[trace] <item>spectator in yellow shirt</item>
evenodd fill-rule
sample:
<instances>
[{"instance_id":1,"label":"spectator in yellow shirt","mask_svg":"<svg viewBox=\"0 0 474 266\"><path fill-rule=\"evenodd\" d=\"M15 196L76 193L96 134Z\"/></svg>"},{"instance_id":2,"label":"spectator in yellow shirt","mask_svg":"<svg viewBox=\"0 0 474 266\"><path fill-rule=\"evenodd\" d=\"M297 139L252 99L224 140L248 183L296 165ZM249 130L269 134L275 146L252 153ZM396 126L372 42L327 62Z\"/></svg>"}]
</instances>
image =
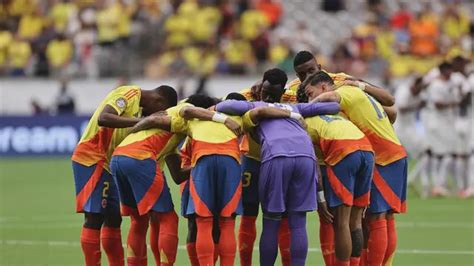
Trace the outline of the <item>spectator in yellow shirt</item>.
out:
<instances>
[{"instance_id":1,"label":"spectator in yellow shirt","mask_svg":"<svg viewBox=\"0 0 474 266\"><path fill-rule=\"evenodd\" d=\"M46 54L50 68L54 71L55 70L66 69L70 63L72 59L73 53L73 43L62 34L60 34L57 38L50 41L47 46Z\"/></svg>"},{"instance_id":2,"label":"spectator in yellow shirt","mask_svg":"<svg viewBox=\"0 0 474 266\"><path fill-rule=\"evenodd\" d=\"M0 35L0 74L5 67L6 69L7 59L8 49L10 44L12 41L13 37L11 33L7 29L0 25Z\"/></svg>"},{"instance_id":3,"label":"spectator in yellow shirt","mask_svg":"<svg viewBox=\"0 0 474 266\"><path fill-rule=\"evenodd\" d=\"M56 32L61 33L66 32L71 17L76 11L76 5L69 0L58 0L53 6L49 14L49 16L51 19L54 26Z\"/></svg>"},{"instance_id":4,"label":"spectator in yellow shirt","mask_svg":"<svg viewBox=\"0 0 474 266\"><path fill-rule=\"evenodd\" d=\"M137 9L136 10L136 6L134 3L130 4L128 4L123 0L118 0L120 1L116 4L120 10L120 14L118 26L119 38L124 41L127 41L130 36L131 32L132 18Z\"/></svg>"},{"instance_id":5,"label":"spectator in yellow shirt","mask_svg":"<svg viewBox=\"0 0 474 266\"><path fill-rule=\"evenodd\" d=\"M24 76L26 73L26 69L29 65L32 53L31 47L29 43L21 38L18 34L17 34L10 44L8 48L8 58L10 70L12 76Z\"/></svg>"},{"instance_id":6,"label":"spectator in yellow shirt","mask_svg":"<svg viewBox=\"0 0 474 266\"><path fill-rule=\"evenodd\" d=\"M40 35L43 29L46 24L44 17L43 17L39 8L35 8L32 12L21 17L19 25L18 32L21 38L32 41L36 40Z\"/></svg>"},{"instance_id":7,"label":"spectator in yellow shirt","mask_svg":"<svg viewBox=\"0 0 474 266\"><path fill-rule=\"evenodd\" d=\"M99 8L96 19L98 36L99 43L102 45L109 45L114 43L119 37L119 24L121 13L120 8L116 5L110 2L106 2L108 3L103 3L99 4Z\"/></svg>"},{"instance_id":8,"label":"spectator in yellow shirt","mask_svg":"<svg viewBox=\"0 0 474 266\"><path fill-rule=\"evenodd\" d=\"M442 29L444 33L451 39L455 40L459 40L462 36L468 33L470 24L469 17L463 12L458 9L454 6L449 6L446 10L442 22Z\"/></svg>"},{"instance_id":9,"label":"spectator in yellow shirt","mask_svg":"<svg viewBox=\"0 0 474 266\"><path fill-rule=\"evenodd\" d=\"M248 40L253 40L260 36L262 32L266 30L270 26L270 22L263 12L257 10L253 10L251 9L244 12L241 17L240 31L243 37Z\"/></svg>"}]
</instances>

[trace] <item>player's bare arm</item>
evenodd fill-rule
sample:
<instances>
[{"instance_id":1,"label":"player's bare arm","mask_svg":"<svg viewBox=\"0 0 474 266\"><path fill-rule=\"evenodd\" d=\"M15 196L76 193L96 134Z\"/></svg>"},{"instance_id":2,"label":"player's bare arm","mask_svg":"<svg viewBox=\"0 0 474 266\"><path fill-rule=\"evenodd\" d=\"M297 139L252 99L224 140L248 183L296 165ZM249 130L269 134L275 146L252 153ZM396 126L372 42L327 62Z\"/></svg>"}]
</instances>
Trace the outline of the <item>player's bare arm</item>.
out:
<instances>
[{"instance_id":1,"label":"player's bare arm","mask_svg":"<svg viewBox=\"0 0 474 266\"><path fill-rule=\"evenodd\" d=\"M173 181L178 185L189 179L190 175L191 169L190 167L180 168L181 163L181 159L180 155L176 153L172 153L165 157L165 161L172 177Z\"/></svg>"},{"instance_id":2,"label":"player's bare arm","mask_svg":"<svg viewBox=\"0 0 474 266\"><path fill-rule=\"evenodd\" d=\"M102 127L117 128L125 128L134 126L134 125L140 121L140 119L139 118L131 117L126 117L120 116L114 108L109 105L106 105L102 111L98 119L98 125Z\"/></svg>"},{"instance_id":3,"label":"player's bare arm","mask_svg":"<svg viewBox=\"0 0 474 266\"><path fill-rule=\"evenodd\" d=\"M349 80L344 81L344 85L346 85L355 86L360 88L373 97L378 101L384 106L391 106L395 104L395 98L389 91L362 80L353 80L349 79Z\"/></svg>"},{"instance_id":4,"label":"player's bare arm","mask_svg":"<svg viewBox=\"0 0 474 266\"><path fill-rule=\"evenodd\" d=\"M311 103L324 102L335 102L340 103L341 99L340 95L337 93L333 91L329 91L321 94L311 101Z\"/></svg>"},{"instance_id":5,"label":"player's bare arm","mask_svg":"<svg viewBox=\"0 0 474 266\"><path fill-rule=\"evenodd\" d=\"M180 111L180 116L187 120L194 119L198 119L204 121L213 121L222 123L232 131L239 137L242 133L241 125L230 118L222 114L219 114L213 111L208 110L203 108L197 107L185 106Z\"/></svg>"},{"instance_id":6,"label":"player's bare arm","mask_svg":"<svg viewBox=\"0 0 474 266\"><path fill-rule=\"evenodd\" d=\"M324 191L322 185L323 184L322 175L320 167L321 166L317 163L316 165L318 173L318 184L322 184L318 187L318 211L320 218L324 220L324 222L329 223L333 223L334 217L329 211L326 200L325 201L324 195Z\"/></svg>"},{"instance_id":7,"label":"player's bare arm","mask_svg":"<svg viewBox=\"0 0 474 266\"><path fill-rule=\"evenodd\" d=\"M152 128L157 128L169 131L171 130L171 119L169 116L163 115L152 115L143 119L139 122L131 129L130 133L135 133L144 130Z\"/></svg>"},{"instance_id":8,"label":"player's bare arm","mask_svg":"<svg viewBox=\"0 0 474 266\"><path fill-rule=\"evenodd\" d=\"M390 121L392 125L393 124L395 123L397 116L397 110L395 106L389 106L391 107L386 106L382 106Z\"/></svg>"}]
</instances>

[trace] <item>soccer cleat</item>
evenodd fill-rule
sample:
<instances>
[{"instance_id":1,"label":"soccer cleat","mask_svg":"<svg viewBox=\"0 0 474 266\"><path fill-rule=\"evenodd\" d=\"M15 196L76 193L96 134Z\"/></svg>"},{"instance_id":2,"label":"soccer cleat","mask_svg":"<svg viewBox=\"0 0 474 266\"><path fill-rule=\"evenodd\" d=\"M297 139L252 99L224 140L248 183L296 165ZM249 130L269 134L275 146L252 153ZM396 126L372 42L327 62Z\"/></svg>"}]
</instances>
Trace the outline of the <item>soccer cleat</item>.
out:
<instances>
[{"instance_id":1,"label":"soccer cleat","mask_svg":"<svg viewBox=\"0 0 474 266\"><path fill-rule=\"evenodd\" d=\"M449 194L448 190L442 187L436 187L432 189L431 195L434 197L447 197Z\"/></svg>"}]
</instances>

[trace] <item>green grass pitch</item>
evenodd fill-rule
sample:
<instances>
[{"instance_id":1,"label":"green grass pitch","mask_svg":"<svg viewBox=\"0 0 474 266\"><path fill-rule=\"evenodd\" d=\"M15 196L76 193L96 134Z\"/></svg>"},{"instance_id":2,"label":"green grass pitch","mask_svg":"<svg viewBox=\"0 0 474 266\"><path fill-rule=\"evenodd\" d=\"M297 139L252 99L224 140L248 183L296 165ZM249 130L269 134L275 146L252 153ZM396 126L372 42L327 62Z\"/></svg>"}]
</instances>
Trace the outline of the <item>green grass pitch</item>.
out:
<instances>
[{"instance_id":1,"label":"green grass pitch","mask_svg":"<svg viewBox=\"0 0 474 266\"><path fill-rule=\"evenodd\" d=\"M79 236L83 216L74 213L74 188L70 161L66 158L35 159L23 158L9 159L1 158L0 163L0 265L83 265L82 253L79 244ZM411 196L408 204L409 210L408 214L397 217L399 237L398 251L393 265L428 265L432 266L461 265L474 265L474 200L444 199L421 200ZM307 265L323 265L318 238L318 223L316 213L310 213L307 225L310 243ZM176 265L188 265L187 255L184 248L186 236L186 220L181 218L179 226L179 247ZM179 206L178 186L171 184L175 205ZM122 229L124 243L129 222L125 217ZM254 252L255 265L258 265L258 251ZM149 252L149 265L154 265L150 250ZM103 265L107 265L103 254Z\"/></svg>"}]
</instances>

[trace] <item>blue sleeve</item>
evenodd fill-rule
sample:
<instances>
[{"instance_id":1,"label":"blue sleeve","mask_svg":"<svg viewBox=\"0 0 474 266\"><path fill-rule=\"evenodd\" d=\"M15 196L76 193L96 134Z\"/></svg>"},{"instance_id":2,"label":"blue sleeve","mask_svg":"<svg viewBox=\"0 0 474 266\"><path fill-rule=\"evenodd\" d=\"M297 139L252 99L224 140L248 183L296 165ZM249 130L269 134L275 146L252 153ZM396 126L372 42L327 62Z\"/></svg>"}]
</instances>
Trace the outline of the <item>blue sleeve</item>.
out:
<instances>
[{"instance_id":1,"label":"blue sleeve","mask_svg":"<svg viewBox=\"0 0 474 266\"><path fill-rule=\"evenodd\" d=\"M304 103L296 104L295 106L303 117L310 117L318 115L336 114L340 111L340 107L339 103L333 102L319 102L317 103Z\"/></svg>"},{"instance_id":2,"label":"blue sleeve","mask_svg":"<svg viewBox=\"0 0 474 266\"><path fill-rule=\"evenodd\" d=\"M218 112L225 113L231 115L241 116L245 114L248 111L256 107L253 103L245 101L230 100L226 100L216 105L216 111Z\"/></svg>"}]
</instances>

